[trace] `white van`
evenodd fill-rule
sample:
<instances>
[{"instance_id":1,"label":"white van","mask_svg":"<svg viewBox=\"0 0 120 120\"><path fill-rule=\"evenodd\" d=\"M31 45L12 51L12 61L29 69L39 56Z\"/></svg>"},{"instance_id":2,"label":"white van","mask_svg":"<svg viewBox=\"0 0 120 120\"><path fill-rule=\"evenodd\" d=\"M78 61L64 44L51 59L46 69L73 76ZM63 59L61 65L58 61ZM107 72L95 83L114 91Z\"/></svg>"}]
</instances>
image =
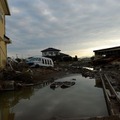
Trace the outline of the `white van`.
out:
<instances>
[{"instance_id":1,"label":"white van","mask_svg":"<svg viewBox=\"0 0 120 120\"><path fill-rule=\"evenodd\" d=\"M50 58L44 57L35 56L31 57L27 59L26 58L26 63L31 67L38 67L42 66L47 67L54 67L54 64L52 59Z\"/></svg>"}]
</instances>

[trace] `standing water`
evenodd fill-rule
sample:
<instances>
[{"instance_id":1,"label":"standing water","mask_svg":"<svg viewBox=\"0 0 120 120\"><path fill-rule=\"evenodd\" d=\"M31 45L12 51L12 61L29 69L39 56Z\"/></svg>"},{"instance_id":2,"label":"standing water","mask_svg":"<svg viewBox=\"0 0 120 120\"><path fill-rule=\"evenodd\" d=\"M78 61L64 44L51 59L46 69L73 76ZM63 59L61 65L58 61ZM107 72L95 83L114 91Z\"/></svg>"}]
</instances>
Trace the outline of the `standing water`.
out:
<instances>
[{"instance_id":1,"label":"standing water","mask_svg":"<svg viewBox=\"0 0 120 120\"><path fill-rule=\"evenodd\" d=\"M76 83L72 86L68 88L64 88L64 89L59 86L59 87L55 89L51 89L49 83L44 84L37 86L28 88L18 91L10 92L0 93L0 120L49 120L55 117L72 118L90 117L99 116L103 116L108 115L107 109L106 105L102 88L99 88L95 87L95 80L93 79L85 78L80 75L76 74L72 75L70 75L66 77L56 80L61 82L64 81L69 81L74 82Z\"/></svg>"}]
</instances>

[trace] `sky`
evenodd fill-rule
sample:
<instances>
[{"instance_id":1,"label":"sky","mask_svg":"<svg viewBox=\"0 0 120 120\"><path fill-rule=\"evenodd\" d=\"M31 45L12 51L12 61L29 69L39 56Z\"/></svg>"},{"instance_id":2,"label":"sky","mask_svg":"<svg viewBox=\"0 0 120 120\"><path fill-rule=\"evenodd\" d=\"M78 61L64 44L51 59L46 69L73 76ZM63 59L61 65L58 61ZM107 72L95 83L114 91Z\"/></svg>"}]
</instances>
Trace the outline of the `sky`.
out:
<instances>
[{"instance_id":1,"label":"sky","mask_svg":"<svg viewBox=\"0 0 120 120\"><path fill-rule=\"evenodd\" d=\"M97 50L99 49L120 46L120 0L8 0L9 8L10 8L11 16L6 16L6 33L8 37L12 40L12 44L8 44L8 56L27 57L37 55L41 55L41 50L51 47L53 48L60 49L62 53L68 54L74 57L76 55L79 57L90 57L94 55L93 50Z\"/></svg>"}]
</instances>

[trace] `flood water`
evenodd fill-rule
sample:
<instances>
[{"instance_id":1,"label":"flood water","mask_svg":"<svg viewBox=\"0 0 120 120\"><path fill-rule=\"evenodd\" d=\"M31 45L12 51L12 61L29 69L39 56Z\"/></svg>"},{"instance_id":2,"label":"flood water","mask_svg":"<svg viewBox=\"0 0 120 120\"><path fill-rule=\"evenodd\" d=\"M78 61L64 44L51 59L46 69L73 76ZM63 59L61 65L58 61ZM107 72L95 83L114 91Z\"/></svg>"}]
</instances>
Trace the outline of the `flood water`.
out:
<instances>
[{"instance_id":1,"label":"flood water","mask_svg":"<svg viewBox=\"0 0 120 120\"><path fill-rule=\"evenodd\" d=\"M32 87L26 88L22 90L11 92L0 93L0 120L49 120L55 117L71 118L88 117L100 116L104 116L108 115L107 109L106 105L102 88L95 87L95 80L93 79L85 78L83 77L79 74L73 74L75 75L70 75L66 77L56 80L59 81L74 81L75 83L76 84L68 88L64 88L59 87L55 89L54 90L50 88L50 83L48 83Z\"/></svg>"}]
</instances>

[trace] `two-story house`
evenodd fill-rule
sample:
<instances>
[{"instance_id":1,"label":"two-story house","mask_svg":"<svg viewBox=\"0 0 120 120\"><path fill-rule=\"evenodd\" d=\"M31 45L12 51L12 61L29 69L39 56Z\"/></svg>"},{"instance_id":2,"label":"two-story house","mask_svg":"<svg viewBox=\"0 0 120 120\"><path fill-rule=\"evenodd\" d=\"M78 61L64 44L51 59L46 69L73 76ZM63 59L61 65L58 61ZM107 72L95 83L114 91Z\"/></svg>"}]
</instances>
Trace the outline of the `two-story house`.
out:
<instances>
[{"instance_id":1,"label":"two-story house","mask_svg":"<svg viewBox=\"0 0 120 120\"><path fill-rule=\"evenodd\" d=\"M42 52L42 56L45 57L49 57L53 59L53 61L57 61L55 60L60 61L67 61L72 60L72 57L66 54L60 52L61 50L53 48L48 48L41 51Z\"/></svg>"},{"instance_id":2,"label":"two-story house","mask_svg":"<svg viewBox=\"0 0 120 120\"><path fill-rule=\"evenodd\" d=\"M49 56L47 57L52 57L60 55L60 52L61 50L53 48L48 48L41 51L42 53L43 58L44 57Z\"/></svg>"},{"instance_id":3,"label":"two-story house","mask_svg":"<svg viewBox=\"0 0 120 120\"><path fill-rule=\"evenodd\" d=\"M11 43L11 41L6 35L6 31L5 26L6 22L5 17L6 15L10 15L10 12L7 0L0 0L0 69L2 69L6 66L7 56L7 44Z\"/></svg>"}]
</instances>

